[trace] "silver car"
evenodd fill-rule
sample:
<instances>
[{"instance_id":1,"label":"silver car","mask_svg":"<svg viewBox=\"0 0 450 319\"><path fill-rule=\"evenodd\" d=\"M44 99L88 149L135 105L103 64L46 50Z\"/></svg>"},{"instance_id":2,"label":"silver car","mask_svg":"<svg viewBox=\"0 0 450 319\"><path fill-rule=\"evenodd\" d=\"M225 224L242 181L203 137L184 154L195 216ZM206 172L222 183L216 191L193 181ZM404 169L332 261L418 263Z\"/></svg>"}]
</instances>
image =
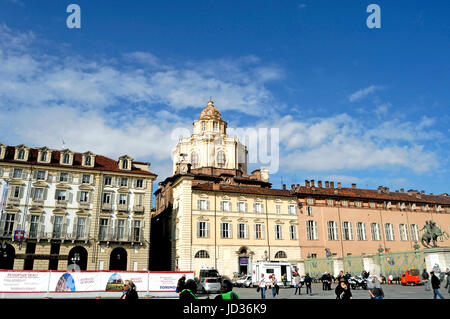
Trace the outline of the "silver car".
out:
<instances>
[{"instance_id":1,"label":"silver car","mask_svg":"<svg viewBox=\"0 0 450 319\"><path fill-rule=\"evenodd\" d=\"M202 277L204 278L200 278L198 284L197 289L203 293L220 293L221 289L221 282L220 277Z\"/></svg>"}]
</instances>

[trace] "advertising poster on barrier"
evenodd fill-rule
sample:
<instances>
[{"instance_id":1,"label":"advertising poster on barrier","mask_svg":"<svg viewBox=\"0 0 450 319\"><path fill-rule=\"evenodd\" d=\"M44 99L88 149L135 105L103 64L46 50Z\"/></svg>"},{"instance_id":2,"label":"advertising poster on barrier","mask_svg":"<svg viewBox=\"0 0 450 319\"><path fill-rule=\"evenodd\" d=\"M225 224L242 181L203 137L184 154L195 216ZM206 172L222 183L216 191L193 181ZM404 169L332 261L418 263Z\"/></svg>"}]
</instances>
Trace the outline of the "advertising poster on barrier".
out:
<instances>
[{"instance_id":1,"label":"advertising poster on barrier","mask_svg":"<svg viewBox=\"0 0 450 319\"><path fill-rule=\"evenodd\" d=\"M175 292L178 281L184 273L186 276L186 280L190 279L194 279L194 272L175 272L177 273L169 272L150 272L149 283L149 292Z\"/></svg>"},{"instance_id":2,"label":"advertising poster on barrier","mask_svg":"<svg viewBox=\"0 0 450 319\"><path fill-rule=\"evenodd\" d=\"M19 272L0 271L0 292L47 292L49 281L49 272Z\"/></svg>"}]
</instances>

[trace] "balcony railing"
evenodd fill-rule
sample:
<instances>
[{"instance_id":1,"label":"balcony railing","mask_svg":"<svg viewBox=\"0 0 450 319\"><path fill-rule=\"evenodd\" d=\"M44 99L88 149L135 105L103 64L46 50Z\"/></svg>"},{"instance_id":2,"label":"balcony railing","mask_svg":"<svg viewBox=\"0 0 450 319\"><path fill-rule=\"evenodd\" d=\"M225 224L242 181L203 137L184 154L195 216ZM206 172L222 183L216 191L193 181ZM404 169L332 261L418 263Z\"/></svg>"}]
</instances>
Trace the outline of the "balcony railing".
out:
<instances>
[{"instance_id":1,"label":"balcony railing","mask_svg":"<svg viewBox=\"0 0 450 319\"><path fill-rule=\"evenodd\" d=\"M133 210L136 213L144 213L144 209L145 210L143 205L134 205Z\"/></svg>"},{"instance_id":2,"label":"balcony railing","mask_svg":"<svg viewBox=\"0 0 450 319\"><path fill-rule=\"evenodd\" d=\"M134 242L138 243L140 242L144 242L143 229L140 229L139 234L135 234L132 230L131 232L128 228L118 229L110 228L106 231L100 231L99 234L98 239L99 241L118 242Z\"/></svg>"},{"instance_id":3,"label":"balcony railing","mask_svg":"<svg viewBox=\"0 0 450 319\"><path fill-rule=\"evenodd\" d=\"M102 209L105 210L112 210L112 204L110 203L102 203Z\"/></svg>"},{"instance_id":4,"label":"balcony railing","mask_svg":"<svg viewBox=\"0 0 450 319\"><path fill-rule=\"evenodd\" d=\"M67 208L67 200L56 200L55 207L58 208Z\"/></svg>"},{"instance_id":5,"label":"balcony railing","mask_svg":"<svg viewBox=\"0 0 450 319\"><path fill-rule=\"evenodd\" d=\"M90 203L88 202L79 202L79 209L90 209Z\"/></svg>"},{"instance_id":6,"label":"balcony railing","mask_svg":"<svg viewBox=\"0 0 450 319\"><path fill-rule=\"evenodd\" d=\"M117 207L117 210L120 211L128 211L128 205L126 204L121 204L119 203Z\"/></svg>"},{"instance_id":7,"label":"balcony railing","mask_svg":"<svg viewBox=\"0 0 450 319\"><path fill-rule=\"evenodd\" d=\"M11 197L7 199L7 205L19 205L20 203L20 198Z\"/></svg>"},{"instance_id":8,"label":"balcony railing","mask_svg":"<svg viewBox=\"0 0 450 319\"><path fill-rule=\"evenodd\" d=\"M42 199L32 199L31 205L33 206L31 207L43 207L44 203L44 200Z\"/></svg>"}]
</instances>

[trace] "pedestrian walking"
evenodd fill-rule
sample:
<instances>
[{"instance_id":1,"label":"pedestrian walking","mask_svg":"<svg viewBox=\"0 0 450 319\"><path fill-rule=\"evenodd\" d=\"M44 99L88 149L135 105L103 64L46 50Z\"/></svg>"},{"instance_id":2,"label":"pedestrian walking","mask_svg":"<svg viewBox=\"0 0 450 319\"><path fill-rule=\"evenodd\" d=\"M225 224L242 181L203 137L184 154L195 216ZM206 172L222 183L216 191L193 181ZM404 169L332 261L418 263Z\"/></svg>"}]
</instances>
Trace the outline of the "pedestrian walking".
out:
<instances>
[{"instance_id":1,"label":"pedestrian walking","mask_svg":"<svg viewBox=\"0 0 450 319\"><path fill-rule=\"evenodd\" d=\"M271 275L271 280L272 294L274 299L278 293L279 286L278 285L277 280L275 276L276 275Z\"/></svg>"},{"instance_id":2,"label":"pedestrian walking","mask_svg":"<svg viewBox=\"0 0 450 319\"><path fill-rule=\"evenodd\" d=\"M342 270L338 273L340 274L336 277L336 282L340 283L338 282L341 280L339 279L344 278L344 274Z\"/></svg>"},{"instance_id":3,"label":"pedestrian walking","mask_svg":"<svg viewBox=\"0 0 450 319\"><path fill-rule=\"evenodd\" d=\"M177 293L181 293L181 292L184 288L186 279L186 275L184 273L180 279L179 279L177 284L176 291Z\"/></svg>"},{"instance_id":4,"label":"pedestrian walking","mask_svg":"<svg viewBox=\"0 0 450 319\"><path fill-rule=\"evenodd\" d=\"M124 289L121 298L122 299L130 301L134 301L138 299L138 293L137 293L135 284L130 280L126 280L124 284Z\"/></svg>"},{"instance_id":5,"label":"pedestrian walking","mask_svg":"<svg viewBox=\"0 0 450 319\"><path fill-rule=\"evenodd\" d=\"M368 291L371 297L371 299L383 299L384 297L384 292L381 286L381 280L375 275L373 275L371 279L369 278L367 287L368 289Z\"/></svg>"},{"instance_id":6,"label":"pedestrian walking","mask_svg":"<svg viewBox=\"0 0 450 319\"><path fill-rule=\"evenodd\" d=\"M283 274L282 279L284 289L285 288L287 287L287 274Z\"/></svg>"},{"instance_id":7,"label":"pedestrian walking","mask_svg":"<svg viewBox=\"0 0 450 319\"><path fill-rule=\"evenodd\" d=\"M214 299L240 299L240 297L236 292L232 291L233 289L233 285L231 281L227 279L224 279L221 285L221 294L215 297Z\"/></svg>"},{"instance_id":8,"label":"pedestrian walking","mask_svg":"<svg viewBox=\"0 0 450 319\"><path fill-rule=\"evenodd\" d=\"M432 271L430 272L431 276L431 283L433 291L433 299L437 299L437 295L438 296L442 299L445 299L442 295L439 290L440 286L440 282L439 278L435 275L434 271Z\"/></svg>"},{"instance_id":9,"label":"pedestrian walking","mask_svg":"<svg viewBox=\"0 0 450 319\"><path fill-rule=\"evenodd\" d=\"M266 299L266 291L269 285L270 285L269 283L264 276L264 274L261 274L261 277L258 284L257 291L261 293L261 299Z\"/></svg>"},{"instance_id":10,"label":"pedestrian walking","mask_svg":"<svg viewBox=\"0 0 450 319\"><path fill-rule=\"evenodd\" d=\"M341 278L339 281L337 286L335 290L336 298L336 299L347 300L352 299L352 295L350 287L348 284L347 280L345 278Z\"/></svg>"},{"instance_id":11,"label":"pedestrian walking","mask_svg":"<svg viewBox=\"0 0 450 319\"><path fill-rule=\"evenodd\" d=\"M450 271L448 267L446 270L447 279L446 277L446 284L445 289L446 287L449 294L450 292Z\"/></svg>"},{"instance_id":12,"label":"pedestrian walking","mask_svg":"<svg viewBox=\"0 0 450 319\"><path fill-rule=\"evenodd\" d=\"M199 298L196 295L197 288L197 284L194 279L190 279L185 282L184 288L179 295L179 299L182 300L195 300Z\"/></svg>"},{"instance_id":13,"label":"pedestrian walking","mask_svg":"<svg viewBox=\"0 0 450 319\"><path fill-rule=\"evenodd\" d=\"M297 293L298 290L300 296L301 294L301 277L297 274L294 279L295 285L295 291L294 295L298 294Z\"/></svg>"},{"instance_id":14,"label":"pedestrian walking","mask_svg":"<svg viewBox=\"0 0 450 319\"><path fill-rule=\"evenodd\" d=\"M327 290L327 278L326 274L327 274L325 271L320 279L322 283L322 290Z\"/></svg>"},{"instance_id":15,"label":"pedestrian walking","mask_svg":"<svg viewBox=\"0 0 450 319\"><path fill-rule=\"evenodd\" d=\"M304 280L306 287L306 294L308 294L308 291L311 296L312 294L312 279L309 275L309 273L306 273L305 279Z\"/></svg>"},{"instance_id":16,"label":"pedestrian walking","mask_svg":"<svg viewBox=\"0 0 450 319\"><path fill-rule=\"evenodd\" d=\"M425 286L425 291L430 291L430 287L429 276L428 271L427 273L426 268L424 268L421 276Z\"/></svg>"}]
</instances>

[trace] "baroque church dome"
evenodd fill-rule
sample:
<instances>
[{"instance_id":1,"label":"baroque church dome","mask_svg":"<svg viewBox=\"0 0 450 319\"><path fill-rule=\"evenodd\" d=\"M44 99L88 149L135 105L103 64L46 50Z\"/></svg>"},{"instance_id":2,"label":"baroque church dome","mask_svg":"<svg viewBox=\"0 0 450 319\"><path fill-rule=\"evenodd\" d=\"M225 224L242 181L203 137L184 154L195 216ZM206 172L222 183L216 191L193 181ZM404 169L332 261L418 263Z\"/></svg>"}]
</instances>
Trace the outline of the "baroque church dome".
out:
<instances>
[{"instance_id":1,"label":"baroque church dome","mask_svg":"<svg viewBox=\"0 0 450 319\"><path fill-rule=\"evenodd\" d=\"M204 109L202 111L200 115L200 120L213 120L211 119L221 120L221 115L219 111L214 107L214 105L213 101L210 100L208 103L207 107Z\"/></svg>"}]
</instances>

